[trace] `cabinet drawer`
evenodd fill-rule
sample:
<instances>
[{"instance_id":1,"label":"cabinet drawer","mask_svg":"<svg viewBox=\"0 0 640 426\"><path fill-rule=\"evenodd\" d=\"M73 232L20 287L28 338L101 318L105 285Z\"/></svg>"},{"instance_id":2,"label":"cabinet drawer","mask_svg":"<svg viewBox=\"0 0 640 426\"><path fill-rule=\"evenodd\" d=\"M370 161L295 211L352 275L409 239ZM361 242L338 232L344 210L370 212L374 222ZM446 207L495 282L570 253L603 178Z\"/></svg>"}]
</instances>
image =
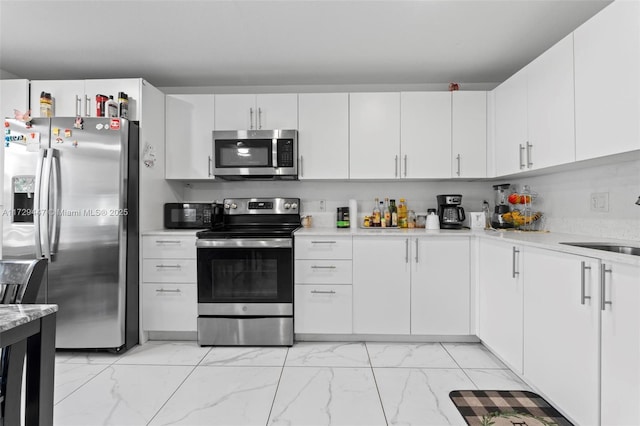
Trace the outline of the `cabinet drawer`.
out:
<instances>
[{"instance_id":1,"label":"cabinet drawer","mask_svg":"<svg viewBox=\"0 0 640 426\"><path fill-rule=\"evenodd\" d=\"M196 260L188 259L143 259L143 282L148 283L195 283L197 274Z\"/></svg>"},{"instance_id":2,"label":"cabinet drawer","mask_svg":"<svg viewBox=\"0 0 640 426\"><path fill-rule=\"evenodd\" d=\"M296 237L295 242L295 255L296 259L352 259L352 242L350 237Z\"/></svg>"},{"instance_id":3,"label":"cabinet drawer","mask_svg":"<svg viewBox=\"0 0 640 426\"><path fill-rule=\"evenodd\" d=\"M352 333L352 286L346 285L295 285L295 292L294 316L295 320L295 333L305 333L348 334Z\"/></svg>"},{"instance_id":4,"label":"cabinet drawer","mask_svg":"<svg viewBox=\"0 0 640 426\"><path fill-rule=\"evenodd\" d=\"M197 331L197 289L196 284L170 284L142 284L142 309L143 329L149 331Z\"/></svg>"},{"instance_id":5,"label":"cabinet drawer","mask_svg":"<svg viewBox=\"0 0 640 426\"><path fill-rule=\"evenodd\" d=\"M174 236L169 235L165 236L147 236L143 237L143 258L179 258L196 259L196 249L195 244L196 240L196 236Z\"/></svg>"},{"instance_id":6,"label":"cabinet drawer","mask_svg":"<svg viewBox=\"0 0 640 426\"><path fill-rule=\"evenodd\" d=\"M352 284L352 260L296 260L295 267L295 284Z\"/></svg>"}]
</instances>

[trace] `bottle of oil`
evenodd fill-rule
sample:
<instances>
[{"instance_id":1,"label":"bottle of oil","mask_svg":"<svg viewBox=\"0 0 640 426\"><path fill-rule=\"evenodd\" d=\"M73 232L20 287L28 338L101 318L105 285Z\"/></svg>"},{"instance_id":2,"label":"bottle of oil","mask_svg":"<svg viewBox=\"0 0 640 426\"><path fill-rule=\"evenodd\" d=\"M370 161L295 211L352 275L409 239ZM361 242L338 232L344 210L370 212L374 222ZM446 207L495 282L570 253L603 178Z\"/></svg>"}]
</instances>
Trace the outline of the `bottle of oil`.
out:
<instances>
[{"instance_id":1,"label":"bottle of oil","mask_svg":"<svg viewBox=\"0 0 640 426\"><path fill-rule=\"evenodd\" d=\"M380 227L381 225L381 212L379 208L379 198L376 197L375 200L374 208L372 213L372 217L373 227Z\"/></svg>"},{"instance_id":2,"label":"bottle of oil","mask_svg":"<svg viewBox=\"0 0 640 426\"><path fill-rule=\"evenodd\" d=\"M398 210L395 201L395 199L391 199L390 202L390 206L389 208L391 216L391 226L394 227L398 227Z\"/></svg>"},{"instance_id":3,"label":"bottle of oil","mask_svg":"<svg viewBox=\"0 0 640 426\"><path fill-rule=\"evenodd\" d=\"M386 198L385 199L384 207L382 215L383 226L387 227L391 227L392 225L391 213L389 204L389 200L390 199Z\"/></svg>"},{"instance_id":4,"label":"bottle of oil","mask_svg":"<svg viewBox=\"0 0 640 426\"><path fill-rule=\"evenodd\" d=\"M403 228L407 228L408 226L407 215L407 210L406 201L404 198L400 198L400 202L398 206L398 227Z\"/></svg>"}]
</instances>

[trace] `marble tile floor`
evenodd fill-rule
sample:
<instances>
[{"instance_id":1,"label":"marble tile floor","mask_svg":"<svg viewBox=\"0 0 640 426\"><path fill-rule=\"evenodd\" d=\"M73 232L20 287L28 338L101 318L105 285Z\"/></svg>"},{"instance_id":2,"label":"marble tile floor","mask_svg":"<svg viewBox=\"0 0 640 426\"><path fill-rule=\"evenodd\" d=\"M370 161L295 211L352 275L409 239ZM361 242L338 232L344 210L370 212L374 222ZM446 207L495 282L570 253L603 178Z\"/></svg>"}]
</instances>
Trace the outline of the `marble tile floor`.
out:
<instances>
[{"instance_id":1,"label":"marble tile floor","mask_svg":"<svg viewBox=\"0 0 640 426\"><path fill-rule=\"evenodd\" d=\"M526 385L480 344L464 343L338 343L298 342L292 348L199 347L196 342L150 341L121 355L59 352L56 356L54 426L131 425L225 425L284 425L288 426L309 425L465 425L464 421L447 396L451 390L470 389L528 389Z\"/></svg>"}]
</instances>

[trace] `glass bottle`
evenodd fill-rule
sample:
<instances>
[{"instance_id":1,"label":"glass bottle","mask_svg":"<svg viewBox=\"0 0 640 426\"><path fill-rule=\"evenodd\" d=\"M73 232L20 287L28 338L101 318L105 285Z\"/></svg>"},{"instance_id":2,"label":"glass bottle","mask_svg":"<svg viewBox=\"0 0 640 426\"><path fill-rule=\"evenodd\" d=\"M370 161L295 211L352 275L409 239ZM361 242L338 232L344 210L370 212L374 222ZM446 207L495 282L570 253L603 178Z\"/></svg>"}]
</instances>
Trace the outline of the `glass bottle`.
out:
<instances>
[{"instance_id":1,"label":"glass bottle","mask_svg":"<svg viewBox=\"0 0 640 426\"><path fill-rule=\"evenodd\" d=\"M383 212L383 216L384 226L386 227L390 227L392 226L391 213L389 203L389 199L385 197L385 203Z\"/></svg>"},{"instance_id":2,"label":"glass bottle","mask_svg":"<svg viewBox=\"0 0 640 426\"><path fill-rule=\"evenodd\" d=\"M373 227L380 227L381 225L381 212L379 208L379 198L376 197L372 216Z\"/></svg>"},{"instance_id":3,"label":"glass bottle","mask_svg":"<svg viewBox=\"0 0 640 426\"><path fill-rule=\"evenodd\" d=\"M397 227L398 225L398 212L397 207L395 201L395 199L391 199L390 202L391 223L392 228L393 227Z\"/></svg>"}]
</instances>

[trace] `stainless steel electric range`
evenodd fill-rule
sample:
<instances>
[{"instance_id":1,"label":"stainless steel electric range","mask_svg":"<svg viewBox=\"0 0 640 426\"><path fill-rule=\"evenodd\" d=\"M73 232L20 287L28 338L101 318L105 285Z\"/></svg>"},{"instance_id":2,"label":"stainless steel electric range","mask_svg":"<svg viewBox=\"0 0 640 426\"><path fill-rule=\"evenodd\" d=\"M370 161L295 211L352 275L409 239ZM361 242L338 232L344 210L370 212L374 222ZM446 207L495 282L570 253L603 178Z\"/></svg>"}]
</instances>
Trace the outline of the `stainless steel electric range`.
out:
<instances>
[{"instance_id":1,"label":"stainless steel electric range","mask_svg":"<svg viewBox=\"0 0 640 426\"><path fill-rule=\"evenodd\" d=\"M300 225L300 200L295 198L237 198L224 200L222 220L211 229L197 232L198 341L201 346L208 345L291 346L293 342L293 302L294 274L293 233Z\"/></svg>"}]
</instances>

